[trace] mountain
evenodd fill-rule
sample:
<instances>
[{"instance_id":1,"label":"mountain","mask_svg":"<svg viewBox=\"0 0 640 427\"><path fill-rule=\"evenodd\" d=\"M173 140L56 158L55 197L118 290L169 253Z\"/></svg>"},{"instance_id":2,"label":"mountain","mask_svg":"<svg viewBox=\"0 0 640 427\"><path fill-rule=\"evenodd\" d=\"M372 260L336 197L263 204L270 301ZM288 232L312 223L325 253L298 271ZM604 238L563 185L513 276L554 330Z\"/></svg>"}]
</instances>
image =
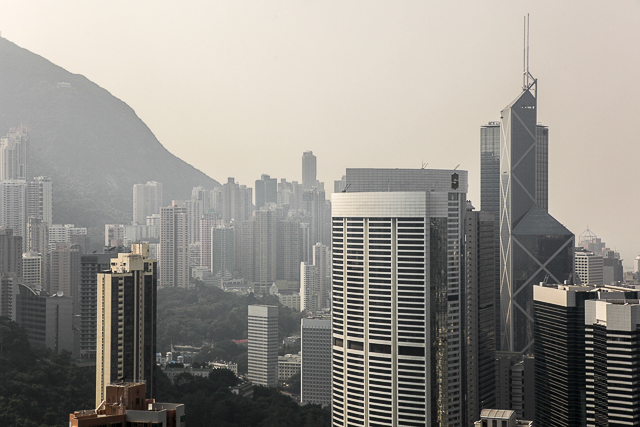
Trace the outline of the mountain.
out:
<instances>
[{"instance_id":1,"label":"mountain","mask_svg":"<svg viewBox=\"0 0 640 427\"><path fill-rule=\"evenodd\" d=\"M127 104L83 76L71 73L43 58L0 37L0 136L4 136L10 129L22 125L28 128L30 140L29 167L31 176L51 176L54 189L54 223L72 223L90 228L90 234L100 239L106 223L129 223L132 218L132 188L134 184L155 180L163 184L163 201L168 205L172 199L190 198L192 186L215 188L219 183L175 156L163 147L151 131Z\"/></svg>"}]
</instances>

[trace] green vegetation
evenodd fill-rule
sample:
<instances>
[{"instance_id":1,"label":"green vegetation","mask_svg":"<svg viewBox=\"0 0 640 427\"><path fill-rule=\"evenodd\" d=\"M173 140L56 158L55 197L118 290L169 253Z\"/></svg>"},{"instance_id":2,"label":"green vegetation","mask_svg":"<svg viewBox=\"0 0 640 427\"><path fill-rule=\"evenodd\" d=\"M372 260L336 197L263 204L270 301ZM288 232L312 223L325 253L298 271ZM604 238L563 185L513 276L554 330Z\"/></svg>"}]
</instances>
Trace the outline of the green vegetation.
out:
<instances>
[{"instance_id":1,"label":"green vegetation","mask_svg":"<svg viewBox=\"0 0 640 427\"><path fill-rule=\"evenodd\" d=\"M308 405L300 406L289 397L281 393L276 389L254 386L254 398L243 398L231 393L227 387L237 384L237 378L229 371L221 369L212 371L208 378L195 377L188 374L182 374L176 378L175 385L171 386L168 378L159 369L157 381L157 395L159 401L180 402L186 405L187 426L192 427L207 427L211 426L222 427L326 427L330 426L330 411L317 405Z\"/></svg>"},{"instance_id":2,"label":"green vegetation","mask_svg":"<svg viewBox=\"0 0 640 427\"><path fill-rule=\"evenodd\" d=\"M21 427L68 426L69 414L76 410L92 408L94 404L95 388L95 370L91 368L80 368L72 364L69 353L57 355L47 349L31 347L24 330L6 317L0 317L0 391L0 425Z\"/></svg>"}]
</instances>

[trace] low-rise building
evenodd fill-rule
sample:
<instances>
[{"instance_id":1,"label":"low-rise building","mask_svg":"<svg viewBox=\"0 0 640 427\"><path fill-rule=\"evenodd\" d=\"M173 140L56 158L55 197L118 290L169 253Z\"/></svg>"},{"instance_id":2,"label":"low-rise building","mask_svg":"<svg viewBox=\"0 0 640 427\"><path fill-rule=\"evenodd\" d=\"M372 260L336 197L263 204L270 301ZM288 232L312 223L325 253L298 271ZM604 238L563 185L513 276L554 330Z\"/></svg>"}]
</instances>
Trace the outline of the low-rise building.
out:
<instances>
[{"instance_id":1,"label":"low-rise building","mask_svg":"<svg viewBox=\"0 0 640 427\"><path fill-rule=\"evenodd\" d=\"M300 354L286 354L288 355L278 357L278 381L287 381L291 376L295 374L300 373L301 363L301 358Z\"/></svg>"},{"instance_id":2,"label":"low-rise building","mask_svg":"<svg viewBox=\"0 0 640 427\"><path fill-rule=\"evenodd\" d=\"M107 385L106 389L105 398L96 409L77 411L69 415L69 427L88 427L103 426L110 427L135 425L137 427L167 427L171 426L182 427L186 426L185 405L177 403L158 403L153 399L146 399L146 384L142 382L127 382Z\"/></svg>"}]
</instances>

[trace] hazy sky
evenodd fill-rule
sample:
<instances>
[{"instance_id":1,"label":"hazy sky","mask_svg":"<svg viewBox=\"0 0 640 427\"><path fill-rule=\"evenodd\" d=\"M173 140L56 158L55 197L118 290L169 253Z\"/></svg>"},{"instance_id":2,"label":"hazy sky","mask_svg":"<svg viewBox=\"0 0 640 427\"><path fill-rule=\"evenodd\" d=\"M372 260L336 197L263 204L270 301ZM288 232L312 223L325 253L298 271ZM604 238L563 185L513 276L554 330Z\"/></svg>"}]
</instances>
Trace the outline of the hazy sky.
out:
<instances>
[{"instance_id":1,"label":"hazy sky","mask_svg":"<svg viewBox=\"0 0 640 427\"><path fill-rule=\"evenodd\" d=\"M429 168L453 168L457 165L470 172L470 198L479 209L479 127L486 122L499 119L499 112L521 91L523 15L531 13L531 71L539 80L538 120L550 127L550 212L578 236L588 227L611 246L621 252L627 267L640 252L640 201L635 189L640 188L640 0L432 1L377 0L217 1L61 1L3 0L0 4L0 31L2 36L74 73L82 74L130 105L169 150L222 183L229 175L250 186L263 174L300 181L302 151L311 150L317 155L319 177L330 191L347 167L384 167L417 168L427 161Z\"/></svg>"}]
</instances>

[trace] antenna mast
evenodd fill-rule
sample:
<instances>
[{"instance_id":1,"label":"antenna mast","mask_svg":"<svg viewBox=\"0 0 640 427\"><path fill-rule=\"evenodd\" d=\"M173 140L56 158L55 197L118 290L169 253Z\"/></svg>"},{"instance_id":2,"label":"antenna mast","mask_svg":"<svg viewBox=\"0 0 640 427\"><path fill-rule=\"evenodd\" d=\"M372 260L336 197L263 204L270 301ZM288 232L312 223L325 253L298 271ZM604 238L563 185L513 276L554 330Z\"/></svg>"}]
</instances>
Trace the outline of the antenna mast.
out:
<instances>
[{"instance_id":1,"label":"antenna mast","mask_svg":"<svg viewBox=\"0 0 640 427\"><path fill-rule=\"evenodd\" d=\"M531 74L529 70L529 55L530 51L529 46L529 32L530 26L529 13L524 18L524 32L523 43L524 47L523 58L523 90L529 90L533 88L534 92L534 96L538 97L537 96L537 81Z\"/></svg>"}]
</instances>

